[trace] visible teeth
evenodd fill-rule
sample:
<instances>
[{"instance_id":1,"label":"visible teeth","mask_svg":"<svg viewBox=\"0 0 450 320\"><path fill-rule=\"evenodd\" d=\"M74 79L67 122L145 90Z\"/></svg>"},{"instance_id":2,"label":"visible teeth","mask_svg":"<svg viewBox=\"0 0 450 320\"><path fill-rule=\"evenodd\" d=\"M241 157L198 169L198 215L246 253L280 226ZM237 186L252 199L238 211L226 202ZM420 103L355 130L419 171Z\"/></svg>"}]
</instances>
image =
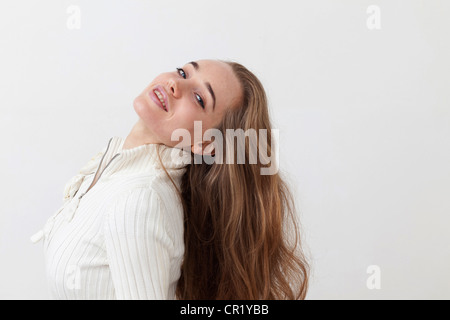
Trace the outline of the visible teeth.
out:
<instances>
[{"instance_id":1,"label":"visible teeth","mask_svg":"<svg viewBox=\"0 0 450 320\"><path fill-rule=\"evenodd\" d=\"M165 110L166 108L165 104L164 99L160 92L156 90L154 90L154 92L157 96L161 102L164 108Z\"/></svg>"}]
</instances>

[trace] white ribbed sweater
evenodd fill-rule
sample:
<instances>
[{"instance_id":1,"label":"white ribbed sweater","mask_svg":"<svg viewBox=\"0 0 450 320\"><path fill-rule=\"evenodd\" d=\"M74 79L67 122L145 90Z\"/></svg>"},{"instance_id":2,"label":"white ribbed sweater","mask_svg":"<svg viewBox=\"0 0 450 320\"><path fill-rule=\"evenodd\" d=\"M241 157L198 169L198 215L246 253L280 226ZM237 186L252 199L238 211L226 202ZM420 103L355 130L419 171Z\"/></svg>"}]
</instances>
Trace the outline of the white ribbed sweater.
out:
<instances>
[{"instance_id":1,"label":"white ribbed sweater","mask_svg":"<svg viewBox=\"0 0 450 320\"><path fill-rule=\"evenodd\" d=\"M111 137L106 148L95 156L66 184L64 192L64 204L47 222L42 230L32 237L33 243L43 239L46 267L46 274L51 298L56 299L174 299L176 285L180 275L180 268L184 252L183 225L183 211L175 189L159 164L155 144L144 145L130 149L122 150L124 140L118 137ZM160 153L162 162L178 187L186 164L190 162L190 153L161 145ZM86 193L98 172L99 178L92 188Z\"/></svg>"}]
</instances>

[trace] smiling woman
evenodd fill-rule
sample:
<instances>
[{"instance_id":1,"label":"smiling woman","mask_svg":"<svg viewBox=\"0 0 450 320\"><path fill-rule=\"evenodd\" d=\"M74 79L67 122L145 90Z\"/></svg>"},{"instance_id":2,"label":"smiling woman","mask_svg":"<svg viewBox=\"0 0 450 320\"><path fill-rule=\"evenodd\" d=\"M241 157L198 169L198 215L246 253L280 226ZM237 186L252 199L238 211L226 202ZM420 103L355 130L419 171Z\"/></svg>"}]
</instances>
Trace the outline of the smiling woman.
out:
<instances>
[{"instance_id":1,"label":"smiling woman","mask_svg":"<svg viewBox=\"0 0 450 320\"><path fill-rule=\"evenodd\" d=\"M204 60L196 62L190 62L181 68L177 68L172 72L164 73L155 78L134 101L134 108L140 119L137 125L138 135L132 135L127 138L125 148L148 143L161 143L173 147L178 144L170 138L175 129L184 128L188 130L192 138L189 144L194 146L202 141L194 141L194 121L201 121L205 131L218 125L227 109L235 108L241 100L241 93L240 84L230 65L222 61L208 60Z\"/></svg>"},{"instance_id":2,"label":"smiling woman","mask_svg":"<svg viewBox=\"0 0 450 320\"><path fill-rule=\"evenodd\" d=\"M48 281L53 298L76 299L305 299L308 282L308 265L302 249L294 202L288 187L279 174L261 175L261 169L272 164L249 161L250 150L245 147L245 164L193 162L194 156L214 156L218 146L202 139L203 135L194 135L194 124L200 120L204 131L214 128L223 133L228 129L264 130L268 131L268 140L260 139L268 153L272 152L271 128L265 91L256 76L239 63L216 60L201 60L192 62L156 77L134 101L133 106L139 118L126 139L112 137L105 148L88 162L73 179L66 183L63 206L48 221L42 231L32 238L35 242L44 239ZM172 140L172 133L179 129L187 130L192 138L182 143ZM220 146L222 153L235 155L234 138Z\"/></svg>"}]
</instances>

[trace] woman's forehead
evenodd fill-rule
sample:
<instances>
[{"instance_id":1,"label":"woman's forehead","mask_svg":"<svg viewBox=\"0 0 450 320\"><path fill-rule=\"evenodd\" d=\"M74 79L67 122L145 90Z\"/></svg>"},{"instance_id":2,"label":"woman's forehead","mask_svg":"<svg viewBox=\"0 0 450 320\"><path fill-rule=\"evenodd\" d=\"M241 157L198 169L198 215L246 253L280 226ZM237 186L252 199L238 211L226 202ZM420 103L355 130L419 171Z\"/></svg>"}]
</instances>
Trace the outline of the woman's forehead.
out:
<instances>
[{"instance_id":1,"label":"woman's forehead","mask_svg":"<svg viewBox=\"0 0 450 320\"><path fill-rule=\"evenodd\" d=\"M238 101L241 95L241 91L240 83L231 66L222 61L205 59L191 62L187 64L194 69L202 79L202 81L209 82L216 96L217 104L226 107L230 105L230 103L234 104L234 102Z\"/></svg>"}]
</instances>

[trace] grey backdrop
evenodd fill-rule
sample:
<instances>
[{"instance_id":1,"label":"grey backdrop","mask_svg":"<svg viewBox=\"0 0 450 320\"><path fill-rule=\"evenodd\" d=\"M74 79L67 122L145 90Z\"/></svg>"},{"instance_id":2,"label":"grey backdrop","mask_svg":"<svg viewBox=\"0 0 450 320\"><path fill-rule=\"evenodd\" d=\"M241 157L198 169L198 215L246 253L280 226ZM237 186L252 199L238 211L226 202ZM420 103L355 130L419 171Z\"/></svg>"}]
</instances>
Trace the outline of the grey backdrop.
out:
<instances>
[{"instance_id":1,"label":"grey backdrop","mask_svg":"<svg viewBox=\"0 0 450 320\"><path fill-rule=\"evenodd\" d=\"M450 22L450 1L351 0L269 1L255 0L201 1L85 0L19 1L7 0L0 3L0 129L2 149L0 160L1 185L0 244L0 299L48 299L41 244L32 245L29 238L61 204L63 187L67 180L115 135L126 137L137 119L131 102L159 73L171 70L189 61L205 58L231 59L241 62L258 75L267 89L274 127L280 130L280 169L292 185L303 224L304 237L314 264L308 299L450 299L450 234L450 98L449 90ZM377 273L369 273L373 265Z\"/></svg>"}]
</instances>

